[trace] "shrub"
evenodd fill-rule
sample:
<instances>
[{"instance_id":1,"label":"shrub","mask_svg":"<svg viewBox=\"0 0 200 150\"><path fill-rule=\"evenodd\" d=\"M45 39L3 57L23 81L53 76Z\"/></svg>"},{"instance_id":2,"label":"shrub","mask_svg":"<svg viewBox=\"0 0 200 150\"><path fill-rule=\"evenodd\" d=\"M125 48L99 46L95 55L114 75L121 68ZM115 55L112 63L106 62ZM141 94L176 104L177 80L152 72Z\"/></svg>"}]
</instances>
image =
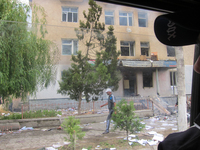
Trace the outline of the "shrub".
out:
<instances>
[{"instance_id":1,"label":"shrub","mask_svg":"<svg viewBox=\"0 0 200 150\"><path fill-rule=\"evenodd\" d=\"M112 118L112 119L114 123L114 130L118 129L123 130L125 130L127 135L127 140L128 138L128 136L129 132L133 133L135 131L140 131L146 126L140 123L140 119L135 115L134 110L135 110L133 101L132 101L128 104L126 100L122 99L119 103L118 102L114 108L115 113L113 113Z\"/></svg>"},{"instance_id":2,"label":"shrub","mask_svg":"<svg viewBox=\"0 0 200 150\"><path fill-rule=\"evenodd\" d=\"M52 110L42 110L44 111L40 110L36 110L38 111L29 111L23 112L23 118L38 118L49 117L53 117L57 116L57 114L63 115L62 114L62 112L60 111L56 112L58 111ZM22 119L22 117L21 113L11 113L13 114L7 116L3 115L5 116L0 116L0 120L4 120L15 119Z\"/></svg>"},{"instance_id":3,"label":"shrub","mask_svg":"<svg viewBox=\"0 0 200 150\"><path fill-rule=\"evenodd\" d=\"M75 149L76 141L78 139L82 139L85 135L85 131L84 133L80 127L80 121L79 119L75 119L75 117L73 116L69 116L67 120L66 117L61 125L66 132L69 136L69 138L68 140L65 136L65 140L67 140L71 142L71 144L70 145L73 150Z\"/></svg>"}]
</instances>

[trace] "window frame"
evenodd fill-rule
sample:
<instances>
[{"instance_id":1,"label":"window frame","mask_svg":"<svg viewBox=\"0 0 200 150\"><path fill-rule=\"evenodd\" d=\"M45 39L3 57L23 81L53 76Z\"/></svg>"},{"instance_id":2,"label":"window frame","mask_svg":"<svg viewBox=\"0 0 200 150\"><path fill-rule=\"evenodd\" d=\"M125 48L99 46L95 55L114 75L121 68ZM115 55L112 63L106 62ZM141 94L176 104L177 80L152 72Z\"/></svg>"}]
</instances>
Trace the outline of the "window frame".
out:
<instances>
[{"instance_id":1,"label":"window frame","mask_svg":"<svg viewBox=\"0 0 200 150\"><path fill-rule=\"evenodd\" d=\"M135 45L135 41L124 41L120 41L120 46L121 56L135 56L135 51L134 47ZM128 47L129 49L129 55L122 55L122 47ZM127 42L129 44L127 45L122 45L122 42L125 42L123 43ZM131 50L131 45L132 47L132 53ZM130 44L133 43L132 45ZM131 54L133 55L130 55Z\"/></svg>"},{"instance_id":2,"label":"window frame","mask_svg":"<svg viewBox=\"0 0 200 150\"><path fill-rule=\"evenodd\" d=\"M145 12L139 11L138 14L138 26L141 27L148 27L148 21L147 12ZM145 26L141 26L140 21L141 20L145 20ZM145 17L140 16L140 14L145 15Z\"/></svg>"},{"instance_id":3,"label":"window frame","mask_svg":"<svg viewBox=\"0 0 200 150\"><path fill-rule=\"evenodd\" d=\"M150 55L150 43L148 42L140 42L141 55L144 55L142 53L142 49L147 49L149 50L144 50L148 52L147 55L145 52L145 54L148 58ZM147 45L148 46L142 45L142 43L146 43Z\"/></svg>"},{"instance_id":4,"label":"window frame","mask_svg":"<svg viewBox=\"0 0 200 150\"><path fill-rule=\"evenodd\" d=\"M172 46L166 46L167 52L167 57L176 57L175 50L176 49ZM171 53L175 54L173 55L169 54ZM173 52L168 52L170 51L175 51Z\"/></svg>"},{"instance_id":5,"label":"window frame","mask_svg":"<svg viewBox=\"0 0 200 150\"><path fill-rule=\"evenodd\" d=\"M66 56L77 55L78 50L78 39L63 39L61 40L62 42L62 55ZM63 45L71 45L71 54L63 54ZM74 41L76 41L77 43L77 49L75 53L74 46L75 48ZM63 43L64 40L69 41L71 41L71 44L65 43Z\"/></svg>"},{"instance_id":6,"label":"window frame","mask_svg":"<svg viewBox=\"0 0 200 150\"><path fill-rule=\"evenodd\" d=\"M133 12L131 12L119 11L119 24L120 26L133 26ZM122 25L120 22L120 16L122 18L126 18L127 20L126 25ZM120 13L126 13L126 16L120 15ZM130 25L130 21L129 18L131 18L132 24ZM131 14L131 16L128 15Z\"/></svg>"},{"instance_id":7,"label":"window frame","mask_svg":"<svg viewBox=\"0 0 200 150\"><path fill-rule=\"evenodd\" d=\"M170 86L177 86L177 71L170 71ZM173 80L172 81L172 79L173 79Z\"/></svg>"},{"instance_id":8,"label":"window frame","mask_svg":"<svg viewBox=\"0 0 200 150\"><path fill-rule=\"evenodd\" d=\"M151 71L144 71L142 72L143 80L143 88L152 88L153 86L153 72ZM145 83L148 82L150 83ZM148 80L150 81L147 81ZM148 84L150 85L147 85Z\"/></svg>"},{"instance_id":9,"label":"window frame","mask_svg":"<svg viewBox=\"0 0 200 150\"><path fill-rule=\"evenodd\" d=\"M115 21L114 21L114 11L112 10L106 10L104 11L105 15L105 25L110 25L114 25ZM110 17L113 18L113 24L112 23L110 24L106 24L106 17ZM113 15L106 15L106 12L112 12L113 14Z\"/></svg>"},{"instance_id":10,"label":"window frame","mask_svg":"<svg viewBox=\"0 0 200 150\"><path fill-rule=\"evenodd\" d=\"M78 23L78 11L78 7L74 7L62 6L62 18L62 22L68 22ZM69 21L68 18L68 14L69 12L72 13L72 17L72 21ZM77 19L75 22L74 20L74 16L73 18L74 14L75 13L77 14ZM70 10L73 9L77 9L77 12L73 12ZM67 20L64 21L63 16L65 13L66 17L65 19ZM69 8L69 11L65 11L63 10L65 7L65 9Z\"/></svg>"}]
</instances>

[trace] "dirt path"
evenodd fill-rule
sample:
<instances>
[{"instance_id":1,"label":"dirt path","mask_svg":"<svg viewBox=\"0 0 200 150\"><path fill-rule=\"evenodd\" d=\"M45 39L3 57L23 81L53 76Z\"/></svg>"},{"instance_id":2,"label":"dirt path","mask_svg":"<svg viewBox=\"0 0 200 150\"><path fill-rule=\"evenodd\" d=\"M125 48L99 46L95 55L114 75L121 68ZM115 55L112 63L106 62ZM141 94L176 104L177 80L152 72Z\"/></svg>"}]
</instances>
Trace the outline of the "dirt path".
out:
<instances>
[{"instance_id":1,"label":"dirt path","mask_svg":"<svg viewBox=\"0 0 200 150\"><path fill-rule=\"evenodd\" d=\"M0 136L0 146L1 144L0 150L36 150L49 147L56 149L54 145L60 145L59 149L67 149L67 146L62 146L65 141L64 138L68 135L62 130L57 130L57 128L52 128L50 131L49 128L39 128L37 129L19 132L15 131L10 133L8 132ZM111 129L109 134L102 134L105 130L106 126L106 122L100 122L96 123L83 124L81 126L85 132L85 136L82 141L78 141L76 150L81 150L86 147L89 150L94 150L98 148L102 150L108 148L115 148L118 150L134 150L132 149L139 150L157 150L157 144L152 146L148 144L142 145L137 142L133 142L130 146L127 141L123 139L127 136L126 135L125 131L112 131L113 125L111 122ZM168 117L164 116L159 116L161 117L144 118L142 122L146 125L145 129L139 133L133 133L137 136L136 139L141 140L153 140L154 135L148 133L152 131L159 133L165 137L171 133L176 132L177 124L176 116L172 116Z\"/></svg>"}]
</instances>

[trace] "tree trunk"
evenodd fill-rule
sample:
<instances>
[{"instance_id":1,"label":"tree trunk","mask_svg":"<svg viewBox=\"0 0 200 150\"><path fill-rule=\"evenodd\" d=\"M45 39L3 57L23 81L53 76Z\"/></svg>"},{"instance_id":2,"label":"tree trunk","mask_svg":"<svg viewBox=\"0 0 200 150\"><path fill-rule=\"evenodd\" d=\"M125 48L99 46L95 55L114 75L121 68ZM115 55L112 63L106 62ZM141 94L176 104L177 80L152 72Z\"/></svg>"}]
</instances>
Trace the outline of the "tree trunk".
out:
<instances>
[{"instance_id":1,"label":"tree trunk","mask_svg":"<svg viewBox=\"0 0 200 150\"><path fill-rule=\"evenodd\" d=\"M181 47L177 47L175 48L177 63L177 85L178 101L178 129L179 131L183 131L187 129L187 121L186 106L186 102L185 85L185 72L184 59L183 48Z\"/></svg>"},{"instance_id":2,"label":"tree trunk","mask_svg":"<svg viewBox=\"0 0 200 150\"><path fill-rule=\"evenodd\" d=\"M79 93L79 98L78 111L79 116L81 113L81 105L82 97L82 93Z\"/></svg>"}]
</instances>

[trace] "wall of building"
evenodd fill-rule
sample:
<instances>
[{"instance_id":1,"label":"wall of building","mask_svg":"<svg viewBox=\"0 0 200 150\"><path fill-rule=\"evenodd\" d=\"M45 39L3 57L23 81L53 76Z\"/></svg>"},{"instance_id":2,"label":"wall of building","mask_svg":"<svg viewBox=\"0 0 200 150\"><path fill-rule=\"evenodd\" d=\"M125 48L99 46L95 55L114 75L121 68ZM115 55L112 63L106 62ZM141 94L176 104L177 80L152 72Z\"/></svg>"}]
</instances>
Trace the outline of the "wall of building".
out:
<instances>
[{"instance_id":1,"label":"wall of building","mask_svg":"<svg viewBox=\"0 0 200 150\"><path fill-rule=\"evenodd\" d=\"M135 41L135 56L120 56L119 59L123 59L140 60L141 50L140 46L140 42L150 42L150 52L157 52L158 60L175 60L175 57L168 57L167 52L166 45L159 42L155 36L154 31L154 21L157 16L162 13L151 11L138 9L136 8L97 2L97 4L102 5L103 9L102 15L100 19L101 22L105 22L105 17L104 10L114 10L114 23L114 33L117 38L117 50L121 51L120 50L120 41ZM70 38L71 39L77 39L74 29L79 27L79 22L76 23L72 22L62 22L62 6L78 7L78 20L85 20L82 12L85 10L87 11L89 6L88 4L88 0L32 0L32 2L44 7L45 11L47 15L47 27L48 33L46 38L52 40L57 44L60 55L60 60L58 65L57 76L57 80L55 85L51 85L48 89L43 90L37 93L37 99L60 98L65 98L69 96L63 96L57 93L59 86L58 82L61 78L61 71L69 67L71 63L70 58L71 60L71 55L62 55L62 39ZM136 74L137 84L137 93L143 96L156 95L157 93L156 80L156 76L154 71L153 76L153 88L143 88L143 83L142 70ZM169 70L165 69L159 69L158 75L159 79L160 95L170 95L171 91ZM191 66L193 63L194 50L194 46L186 46L182 48L184 49L185 64L190 66L186 68L187 76L191 74ZM124 11L133 12L133 26L119 26L119 10ZM148 16L148 27L138 27L138 11L143 11L147 12ZM114 92L116 96L124 96L123 87L123 77L119 84L119 89L115 92ZM84 52L85 48L83 42L79 41L79 45L78 49ZM192 78L187 78L186 83L190 84ZM188 94L190 88L189 85L186 90ZM108 25L105 25L106 29L104 33L108 30ZM146 58L150 58L150 56Z\"/></svg>"},{"instance_id":2,"label":"wall of building","mask_svg":"<svg viewBox=\"0 0 200 150\"><path fill-rule=\"evenodd\" d=\"M172 95L170 83L170 73L168 69L159 69L159 71L158 75L159 79L158 78L159 82L160 92L159 94L162 96L168 96Z\"/></svg>"}]
</instances>

